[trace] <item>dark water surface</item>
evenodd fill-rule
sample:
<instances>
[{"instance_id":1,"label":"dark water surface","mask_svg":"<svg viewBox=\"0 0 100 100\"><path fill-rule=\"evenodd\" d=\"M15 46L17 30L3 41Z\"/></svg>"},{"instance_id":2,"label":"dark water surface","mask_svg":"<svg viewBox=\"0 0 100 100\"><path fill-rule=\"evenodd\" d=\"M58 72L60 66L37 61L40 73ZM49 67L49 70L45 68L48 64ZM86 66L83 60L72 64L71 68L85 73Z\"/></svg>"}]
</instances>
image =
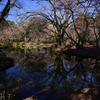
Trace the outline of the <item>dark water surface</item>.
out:
<instances>
[{"instance_id":1,"label":"dark water surface","mask_svg":"<svg viewBox=\"0 0 100 100\"><path fill-rule=\"evenodd\" d=\"M91 96L86 98L93 98L89 100L95 100L93 99L99 100L99 94L100 74L100 60L98 60L90 58L84 58L76 56L70 56L62 54L55 54L51 53L49 48L47 49L39 49L27 50L27 52L24 52L24 50L16 50L18 51L13 50L9 51L3 50L3 52L1 56L1 60L3 58L4 60L0 62L2 62L0 65L1 67L9 65L9 68L6 69L0 72L0 77L1 81L0 86L0 95L3 95L4 92L4 97L1 96L1 98L8 98L8 95L10 95L11 100L22 100L29 97L38 100L81 100L81 99L86 100L87 99L83 99L87 96ZM9 63L12 58L13 60L13 65L10 65L10 63ZM6 57L7 59L10 58L9 62L5 61ZM94 91L93 88L97 92L92 92ZM79 95L82 98L80 99L79 99ZM5 96L6 93L7 96ZM32 99L27 99L30 100Z\"/></svg>"}]
</instances>

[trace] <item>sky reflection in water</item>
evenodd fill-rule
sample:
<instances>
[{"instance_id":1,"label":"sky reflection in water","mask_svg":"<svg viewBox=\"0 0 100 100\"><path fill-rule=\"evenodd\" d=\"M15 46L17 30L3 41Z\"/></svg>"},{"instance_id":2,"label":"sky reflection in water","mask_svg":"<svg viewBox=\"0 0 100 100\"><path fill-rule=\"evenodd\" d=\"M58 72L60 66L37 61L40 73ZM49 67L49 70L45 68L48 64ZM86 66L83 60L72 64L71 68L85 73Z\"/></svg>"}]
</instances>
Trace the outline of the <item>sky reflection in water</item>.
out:
<instances>
[{"instance_id":1,"label":"sky reflection in water","mask_svg":"<svg viewBox=\"0 0 100 100\"><path fill-rule=\"evenodd\" d=\"M11 77L18 78L20 78L23 83L32 81L33 83L31 84L35 84L36 88L45 88L49 87L51 88L47 90L50 91L46 93L48 94L42 94L46 96L42 97L45 98L48 96L51 98L51 97L56 98L56 99L62 97L62 99L64 95L67 94L66 97L74 91L82 89L85 87L88 87L90 84L95 85L99 85L100 82L98 77L100 76L99 74L100 70L98 68L100 61L94 60L96 59L87 58L83 58L72 56L70 57L66 55L63 58L62 54L57 54L53 57L47 54L45 57L42 55L45 55L45 52L41 54L39 50L38 53L40 54L35 55L33 51L34 56L33 57L32 54L30 59L30 53L24 58L23 59L20 65L19 61L18 63L17 61L14 66L6 70L6 74ZM70 60L66 59L69 58L70 58ZM26 65L23 64L22 63L25 63ZM41 96L39 95L38 95L36 96ZM47 50L46 52L48 53ZM24 93L23 95L25 95ZM41 98L40 100L42 100Z\"/></svg>"}]
</instances>

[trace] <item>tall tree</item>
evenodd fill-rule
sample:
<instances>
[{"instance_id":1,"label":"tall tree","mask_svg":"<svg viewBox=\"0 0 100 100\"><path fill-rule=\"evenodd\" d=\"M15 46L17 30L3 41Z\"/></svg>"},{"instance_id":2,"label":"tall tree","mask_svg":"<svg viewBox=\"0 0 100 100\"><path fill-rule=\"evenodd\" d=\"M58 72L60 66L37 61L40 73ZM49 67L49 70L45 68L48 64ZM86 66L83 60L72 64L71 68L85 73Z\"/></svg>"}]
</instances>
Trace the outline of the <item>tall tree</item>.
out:
<instances>
[{"instance_id":1,"label":"tall tree","mask_svg":"<svg viewBox=\"0 0 100 100\"><path fill-rule=\"evenodd\" d=\"M45 30L47 27L48 26L46 22L44 21L46 20L44 20L39 17L32 17L30 18L26 21L22 21L22 22L18 24L18 29L21 34L22 38L22 40L23 38L26 43L27 41L27 37L29 42L31 40L32 41L36 40L36 37L38 41L39 37L39 36L43 35L42 36L45 34Z\"/></svg>"},{"instance_id":2,"label":"tall tree","mask_svg":"<svg viewBox=\"0 0 100 100\"><path fill-rule=\"evenodd\" d=\"M88 1L84 0L79 0L81 1L77 0L36 0L39 5L39 7L40 5L42 10L37 11L33 11L34 16L35 15L37 15L43 17L43 19L47 20L47 22L53 26L53 30L52 31L54 32L54 36L56 37L57 46L61 46L63 42L64 35L66 34L69 39L73 41L76 45L76 46L80 46L80 44L83 48L83 46L87 32L88 28L90 23L87 16L90 11L92 3L91 1L87 0ZM84 13L83 18L84 16L83 20L84 24L84 29L85 27L84 31L79 32L76 26L77 26L76 21L76 20L79 15L79 14L82 10ZM69 32L67 31L72 24L73 24L76 35L78 37L78 41L76 41L72 36L71 38L71 34L67 33ZM27 12L27 14L32 13L32 12ZM95 13L93 11L91 16Z\"/></svg>"},{"instance_id":3,"label":"tall tree","mask_svg":"<svg viewBox=\"0 0 100 100\"><path fill-rule=\"evenodd\" d=\"M14 3L18 0L14 0L12 3L12 0L7 0L7 2L3 10L0 15L0 24L1 22L4 18L9 12L11 8L16 4ZM1 3L2 1L3 0L0 1Z\"/></svg>"},{"instance_id":4,"label":"tall tree","mask_svg":"<svg viewBox=\"0 0 100 100\"><path fill-rule=\"evenodd\" d=\"M53 26L53 30L52 31L54 32L54 36L56 37L57 46L61 46L63 42L64 35L66 30L70 25L72 23L71 19L72 15L70 11L70 8L74 6L72 5L74 5L72 1L68 0L36 0L39 5L40 7L41 5L42 11L34 11L33 14L36 15L40 16L44 19L50 24ZM76 9L76 5L73 9L74 10ZM26 13L28 14L31 12Z\"/></svg>"},{"instance_id":5,"label":"tall tree","mask_svg":"<svg viewBox=\"0 0 100 100\"><path fill-rule=\"evenodd\" d=\"M78 9L75 11L73 11L73 8L70 8L70 10L72 14L72 21L73 21L72 25L74 29L75 33L74 31L75 37L77 37L77 39L75 38L76 39L73 38L74 41L75 40L77 48L83 47L86 41L87 43L88 41L89 33L89 29L91 25L92 21L92 18L95 16L96 10L94 9L93 8L94 1L90 0L81 0L79 1L77 0L78 2L77 1L78 5ZM73 40L71 39L73 37L70 36L68 37L72 37L69 39Z\"/></svg>"},{"instance_id":6,"label":"tall tree","mask_svg":"<svg viewBox=\"0 0 100 100\"><path fill-rule=\"evenodd\" d=\"M93 18L92 26L94 34L95 39L94 40L96 43L97 48L99 46L100 38L100 14L98 13L95 18Z\"/></svg>"}]
</instances>

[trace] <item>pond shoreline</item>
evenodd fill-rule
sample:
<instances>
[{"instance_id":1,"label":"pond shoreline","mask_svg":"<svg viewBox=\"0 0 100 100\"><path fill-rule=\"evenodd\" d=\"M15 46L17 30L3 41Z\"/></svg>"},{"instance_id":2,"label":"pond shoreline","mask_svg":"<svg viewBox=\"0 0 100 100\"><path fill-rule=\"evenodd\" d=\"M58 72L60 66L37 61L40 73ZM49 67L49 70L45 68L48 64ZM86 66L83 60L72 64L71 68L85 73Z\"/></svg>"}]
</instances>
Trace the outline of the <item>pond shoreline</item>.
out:
<instances>
[{"instance_id":1,"label":"pond shoreline","mask_svg":"<svg viewBox=\"0 0 100 100\"><path fill-rule=\"evenodd\" d=\"M92 46L87 46L79 50L75 49L77 48L73 48L71 49L66 47L64 48L59 48L52 50L56 53L61 53L69 55L76 55L84 57L88 57L100 60L100 47L93 46L91 45Z\"/></svg>"}]
</instances>

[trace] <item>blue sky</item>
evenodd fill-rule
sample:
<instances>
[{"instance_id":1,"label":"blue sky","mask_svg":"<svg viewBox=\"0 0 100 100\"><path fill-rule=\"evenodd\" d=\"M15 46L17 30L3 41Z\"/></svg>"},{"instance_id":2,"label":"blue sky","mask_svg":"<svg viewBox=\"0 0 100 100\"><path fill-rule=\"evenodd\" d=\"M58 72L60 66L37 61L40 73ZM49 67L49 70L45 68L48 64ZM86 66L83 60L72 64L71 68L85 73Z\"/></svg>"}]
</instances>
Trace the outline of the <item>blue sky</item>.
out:
<instances>
[{"instance_id":1,"label":"blue sky","mask_svg":"<svg viewBox=\"0 0 100 100\"><path fill-rule=\"evenodd\" d=\"M11 8L10 12L8 13L12 15L8 15L6 19L8 19L14 21L15 21L16 17L17 12L18 13L22 13L26 11L36 10L35 9L37 8L36 4L37 3L30 0L18 0L18 2L16 2L17 6L19 2L20 6L21 4L23 8L21 9L19 9L15 7ZM2 0L2 2L0 2L0 10L1 12L7 2L7 0ZM13 1L14 0L12 0L12 1Z\"/></svg>"},{"instance_id":2,"label":"blue sky","mask_svg":"<svg viewBox=\"0 0 100 100\"><path fill-rule=\"evenodd\" d=\"M19 9L15 7L11 8L10 12L8 13L12 15L7 15L9 16L5 19L13 20L11 21L16 21L16 14L27 12L27 11L38 10L38 8L41 8L38 6L36 6L36 2L31 0L17 0L19 1L15 3L18 5L18 3L24 7L21 9ZM7 2L7 0L2 0L0 3L0 10L1 12ZM46 5L49 5L45 2L41 2L43 5L49 7ZM39 9L42 10L43 12L43 9ZM13 1L14 0L12 0L12 1ZM91 11L91 10L90 9L90 11Z\"/></svg>"}]
</instances>

